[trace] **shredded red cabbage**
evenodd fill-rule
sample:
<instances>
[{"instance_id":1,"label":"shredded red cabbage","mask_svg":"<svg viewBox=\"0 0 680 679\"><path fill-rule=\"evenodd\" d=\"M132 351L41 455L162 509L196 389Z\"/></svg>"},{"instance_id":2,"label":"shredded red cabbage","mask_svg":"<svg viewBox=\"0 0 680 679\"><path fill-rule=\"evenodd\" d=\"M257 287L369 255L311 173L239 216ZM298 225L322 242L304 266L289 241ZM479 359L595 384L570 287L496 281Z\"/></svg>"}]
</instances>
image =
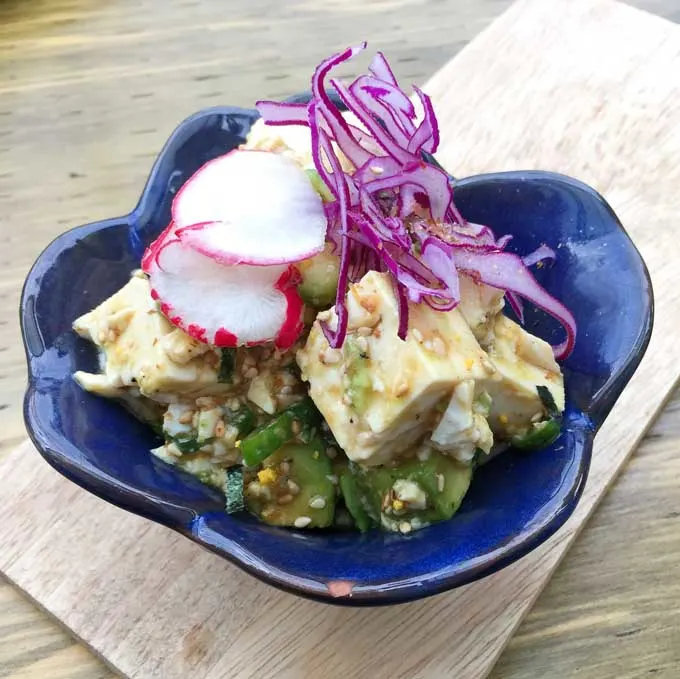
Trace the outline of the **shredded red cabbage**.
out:
<instances>
[{"instance_id":1,"label":"shredded red cabbage","mask_svg":"<svg viewBox=\"0 0 680 679\"><path fill-rule=\"evenodd\" d=\"M331 71L366 48L365 42L324 60L317 68L312 79L312 96L309 104L291 104L260 100L256 107L268 125L304 125L310 127L314 165L336 200L325 205L328 222L327 238L340 258L338 289L335 306L337 325L321 324L329 344L335 348L342 346L347 330L346 290L350 282L358 280L368 269L390 272L399 308L399 337L405 339L408 328L408 303L425 303L438 311L450 311L460 302L459 271L479 282L504 290L509 304L523 323L522 297L556 318L566 330L566 340L554 348L557 359L565 358L574 346L577 325L571 313L540 286L527 267L555 258L555 253L545 245L523 258L504 250L512 236L497 239L489 227L466 222L455 206L451 178L436 162L425 162L437 150L440 139L436 116L429 96L414 86L423 113L419 120L412 100L399 86L383 53L376 53L366 73L347 85L329 76ZM327 80L355 119L348 121L328 95ZM353 171L344 171L338 152L353 165Z\"/></svg>"}]
</instances>

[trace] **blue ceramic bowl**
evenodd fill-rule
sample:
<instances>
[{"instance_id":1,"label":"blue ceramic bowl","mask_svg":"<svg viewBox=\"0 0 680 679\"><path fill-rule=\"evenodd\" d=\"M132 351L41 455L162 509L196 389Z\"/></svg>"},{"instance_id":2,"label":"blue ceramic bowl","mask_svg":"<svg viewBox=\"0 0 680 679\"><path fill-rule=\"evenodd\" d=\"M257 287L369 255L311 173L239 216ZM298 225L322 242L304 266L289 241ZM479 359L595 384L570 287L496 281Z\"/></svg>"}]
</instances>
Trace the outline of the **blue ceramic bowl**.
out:
<instances>
[{"instance_id":1,"label":"blue ceramic bowl","mask_svg":"<svg viewBox=\"0 0 680 679\"><path fill-rule=\"evenodd\" d=\"M508 453L480 468L460 510L453 519L407 536L379 533L298 532L270 527L245 514L231 517L224 512L222 496L149 454L155 443L154 434L115 403L83 392L70 377L75 370L97 371L95 347L71 332L71 321L104 300L126 282L146 248L168 222L173 195L202 164L240 144L258 114L249 110L216 107L196 114L180 125L160 154L137 207L127 216L75 228L54 240L39 257L26 279L21 302L21 322L30 373L25 403L25 419L31 439L48 462L69 479L111 503L180 532L271 585L321 601L354 605L386 604L417 599L468 583L491 573L522 557L552 535L572 513L583 489L589 466L593 438L641 359L650 337L653 312L652 290L645 265L612 210L594 190L571 178L544 172L511 172L470 177L456 183L456 203L468 220L488 224L499 234L514 233L512 247L525 254L545 241L559 253L555 265L537 271L542 284L574 312L579 328L576 348L564 365L568 398L564 430L552 447L530 454ZM544 314L528 310L528 329L551 341L560 331Z\"/></svg>"}]
</instances>

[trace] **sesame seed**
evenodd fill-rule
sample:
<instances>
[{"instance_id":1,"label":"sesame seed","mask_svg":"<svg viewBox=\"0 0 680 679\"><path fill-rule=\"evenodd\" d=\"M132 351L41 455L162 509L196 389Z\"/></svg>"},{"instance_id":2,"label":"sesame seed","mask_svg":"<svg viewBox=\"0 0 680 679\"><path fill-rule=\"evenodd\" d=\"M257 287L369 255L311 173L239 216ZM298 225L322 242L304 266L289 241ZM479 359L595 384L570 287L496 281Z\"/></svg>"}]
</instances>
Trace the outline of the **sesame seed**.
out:
<instances>
[{"instance_id":1,"label":"sesame seed","mask_svg":"<svg viewBox=\"0 0 680 679\"><path fill-rule=\"evenodd\" d=\"M104 344L106 341L108 336L106 331L104 330L100 330L97 336L100 344Z\"/></svg>"},{"instance_id":2,"label":"sesame seed","mask_svg":"<svg viewBox=\"0 0 680 679\"><path fill-rule=\"evenodd\" d=\"M312 521L311 517L305 516L300 516L295 519L294 524L295 528L304 528L310 525Z\"/></svg>"},{"instance_id":3,"label":"sesame seed","mask_svg":"<svg viewBox=\"0 0 680 679\"><path fill-rule=\"evenodd\" d=\"M330 475L326 475L327 480L331 482L333 485L337 485L338 483L338 478L336 475L332 474Z\"/></svg>"},{"instance_id":4,"label":"sesame seed","mask_svg":"<svg viewBox=\"0 0 680 679\"><path fill-rule=\"evenodd\" d=\"M292 502L294 498L292 494L288 493L287 494L280 496L277 500L277 504L281 505L285 505L288 504Z\"/></svg>"},{"instance_id":5,"label":"sesame seed","mask_svg":"<svg viewBox=\"0 0 680 679\"><path fill-rule=\"evenodd\" d=\"M437 484L438 492L442 493L445 487L445 478L443 474L439 473L438 475L437 473Z\"/></svg>"},{"instance_id":6,"label":"sesame seed","mask_svg":"<svg viewBox=\"0 0 680 679\"><path fill-rule=\"evenodd\" d=\"M247 487L248 494L255 496L259 496L262 491L262 487L260 483L256 481L252 481Z\"/></svg>"},{"instance_id":7,"label":"sesame seed","mask_svg":"<svg viewBox=\"0 0 680 679\"><path fill-rule=\"evenodd\" d=\"M538 422L543 419L543 414L539 412L536 412L531 418L531 422L534 423Z\"/></svg>"},{"instance_id":8,"label":"sesame seed","mask_svg":"<svg viewBox=\"0 0 680 679\"><path fill-rule=\"evenodd\" d=\"M402 534L406 534L411 532L412 528L411 523L407 521L403 521L399 523L399 530Z\"/></svg>"},{"instance_id":9,"label":"sesame seed","mask_svg":"<svg viewBox=\"0 0 680 679\"><path fill-rule=\"evenodd\" d=\"M240 403L239 399L234 397L230 399L229 404L229 409L232 411L237 411L240 407Z\"/></svg>"},{"instance_id":10,"label":"sesame seed","mask_svg":"<svg viewBox=\"0 0 680 679\"><path fill-rule=\"evenodd\" d=\"M372 166L369 166L371 173L377 176L383 174L385 170L381 167L377 166L370 165Z\"/></svg>"},{"instance_id":11,"label":"sesame seed","mask_svg":"<svg viewBox=\"0 0 680 679\"><path fill-rule=\"evenodd\" d=\"M321 362L326 365L336 364L340 362L341 358L341 353L335 350L329 349L321 352L320 357Z\"/></svg>"},{"instance_id":12,"label":"sesame seed","mask_svg":"<svg viewBox=\"0 0 680 679\"><path fill-rule=\"evenodd\" d=\"M309 503L309 507L313 509L324 509L326 506L326 501L324 497L317 495L310 499Z\"/></svg>"},{"instance_id":13,"label":"sesame seed","mask_svg":"<svg viewBox=\"0 0 680 679\"><path fill-rule=\"evenodd\" d=\"M279 393L282 395L289 395L293 393L293 387L289 385L285 385L280 388Z\"/></svg>"},{"instance_id":14,"label":"sesame seed","mask_svg":"<svg viewBox=\"0 0 680 679\"><path fill-rule=\"evenodd\" d=\"M294 419L291 425L291 430L294 435L299 435L301 430L301 426L299 421Z\"/></svg>"},{"instance_id":15,"label":"sesame seed","mask_svg":"<svg viewBox=\"0 0 680 679\"><path fill-rule=\"evenodd\" d=\"M294 481L289 479L287 482L287 485L288 489L292 495L296 495L300 492L300 488L298 484Z\"/></svg>"},{"instance_id":16,"label":"sesame seed","mask_svg":"<svg viewBox=\"0 0 680 679\"><path fill-rule=\"evenodd\" d=\"M432 344L433 351L438 355L442 356L446 355L446 347L442 339L438 336L433 339Z\"/></svg>"},{"instance_id":17,"label":"sesame seed","mask_svg":"<svg viewBox=\"0 0 680 679\"><path fill-rule=\"evenodd\" d=\"M409 388L408 383L404 382L401 382L396 386L395 391L395 396L397 397L401 397L405 395L409 390Z\"/></svg>"}]
</instances>

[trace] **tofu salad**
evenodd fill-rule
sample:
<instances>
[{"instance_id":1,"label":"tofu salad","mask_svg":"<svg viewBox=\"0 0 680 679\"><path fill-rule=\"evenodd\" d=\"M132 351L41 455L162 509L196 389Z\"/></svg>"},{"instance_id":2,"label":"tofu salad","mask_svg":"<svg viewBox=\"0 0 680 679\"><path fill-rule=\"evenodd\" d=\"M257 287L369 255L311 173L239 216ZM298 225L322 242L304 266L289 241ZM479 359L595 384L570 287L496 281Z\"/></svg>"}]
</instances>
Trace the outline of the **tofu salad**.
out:
<instances>
[{"instance_id":1,"label":"tofu salad","mask_svg":"<svg viewBox=\"0 0 680 679\"><path fill-rule=\"evenodd\" d=\"M365 48L364 44L328 58L315 69L308 104L258 101L260 116L241 147L206 164L188 179L173 201L171 222L145 252L141 265L122 289L74 322L74 330L100 348L101 373L76 372L74 377L84 390L119 401L155 430L160 442L150 453L224 493L227 513L249 511L267 524L303 529L381 530L405 534L454 516L467 492L477 466L505 448L536 449L550 444L558 436L565 403L563 375L557 361L571 353L577 332L572 314L540 286L529 269L549 265L556 254L545 245L523 257L507 248L511 234L497 238L490 226L467 222L454 205L452 180L435 159L440 134L430 98L416 87L414 100L401 90L383 54L376 54L367 72L348 84L329 76L333 69ZM554 347L522 327L524 300L557 318L565 330L565 342ZM505 314L507 304L520 323Z\"/></svg>"}]
</instances>

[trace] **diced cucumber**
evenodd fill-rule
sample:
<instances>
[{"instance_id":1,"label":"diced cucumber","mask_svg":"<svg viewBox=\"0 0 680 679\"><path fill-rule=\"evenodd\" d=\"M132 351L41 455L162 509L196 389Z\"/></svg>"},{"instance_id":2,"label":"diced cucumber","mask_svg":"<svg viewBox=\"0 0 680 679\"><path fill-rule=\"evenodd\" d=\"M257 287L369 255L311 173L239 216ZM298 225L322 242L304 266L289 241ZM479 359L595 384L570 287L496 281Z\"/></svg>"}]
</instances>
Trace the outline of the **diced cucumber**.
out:
<instances>
[{"instance_id":1,"label":"diced cucumber","mask_svg":"<svg viewBox=\"0 0 680 679\"><path fill-rule=\"evenodd\" d=\"M359 414L365 413L369 405L371 396L373 391L369 355L360 349L357 338L348 335L344 341L343 349L346 365L346 372L349 382L347 393L353 409Z\"/></svg>"},{"instance_id":2,"label":"diced cucumber","mask_svg":"<svg viewBox=\"0 0 680 679\"><path fill-rule=\"evenodd\" d=\"M246 503L249 510L255 514L263 521L271 525L301 528L318 528L333 525L336 499L336 489L330 478L332 474L332 465L324 450L323 446L317 438L308 443L289 443L283 446L267 459L265 465L258 476L262 478L263 482L257 481L255 491L250 483L246 489Z\"/></svg>"},{"instance_id":3,"label":"diced cucumber","mask_svg":"<svg viewBox=\"0 0 680 679\"><path fill-rule=\"evenodd\" d=\"M245 465L255 467L263 462L283 445L295 437L308 442L320 427L321 417L312 400L307 396L301 401L284 410L269 422L254 430L241 441L240 447ZM299 429L298 434L294 431L296 422Z\"/></svg>"},{"instance_id":4,"label":"diced cucumber","mask_svg":"<svg viewBox=\"0 0 680 679\"><path fill-rule=\"evenodd\" d=\"M417 459L407 461L397 467L362 468L350 463L350 473L355 483L354 487L345 482L350 498L345 497L346 503L356 522L363 511L375 523L389 530L400 530L406 532L431 523L451 518L458 509L469 487L472 476L472 467L461 463L449 457L433 452L425 462Z\"/></svg>"},{"instance_id":5,"label":"diced cucumber","mask_svg":"<svg viewBox=\"0 0 680 679\"><path fill-rule=\"evenodd\" d=\"M306 173L311 183L315 190L324 202L332 202L335 198L326 184L321 177L316 169L310 168L306 169Z\"/></svg>"},{"instance_id":6,"label":"diced cucumber","mask_svg":"<svg viewBox=\"0 0 680 679\"><path fill-rule=\"evenodd\" d=\"M354 476L350 472L345 472L340 478L340 487L345 504L347 509L353 518L357 528L362 532L368 531L374 524L364 506L363 501L362 492L359 487Z\"/></svg>"},{"instance_id":7,"label":"diced cucumber","mask_svg":"<svg viewBox=\"0 0 680 679\"><path fill-rule=\"evenodd\" d=\"M515 435L511 439L512 446L521 450L536 450L548 446L559 436L561 429L561 421L555 417L532 424L530 428L524 433Z\"/></svg>"},{"instance_id":8,"label":"diced cucumber","mask_svg":"<svg viewBox=\"0 0 680 679\"><path fill-rule=\"evenodd\" d=\"M298 287L300 295L305 303L317 309L330 307L336 300L340 261L338 256L330 253L331 247L328 243L326 248L322 253L298 263L297 267L303 280Z\"/></svg>"}]
</instances>

